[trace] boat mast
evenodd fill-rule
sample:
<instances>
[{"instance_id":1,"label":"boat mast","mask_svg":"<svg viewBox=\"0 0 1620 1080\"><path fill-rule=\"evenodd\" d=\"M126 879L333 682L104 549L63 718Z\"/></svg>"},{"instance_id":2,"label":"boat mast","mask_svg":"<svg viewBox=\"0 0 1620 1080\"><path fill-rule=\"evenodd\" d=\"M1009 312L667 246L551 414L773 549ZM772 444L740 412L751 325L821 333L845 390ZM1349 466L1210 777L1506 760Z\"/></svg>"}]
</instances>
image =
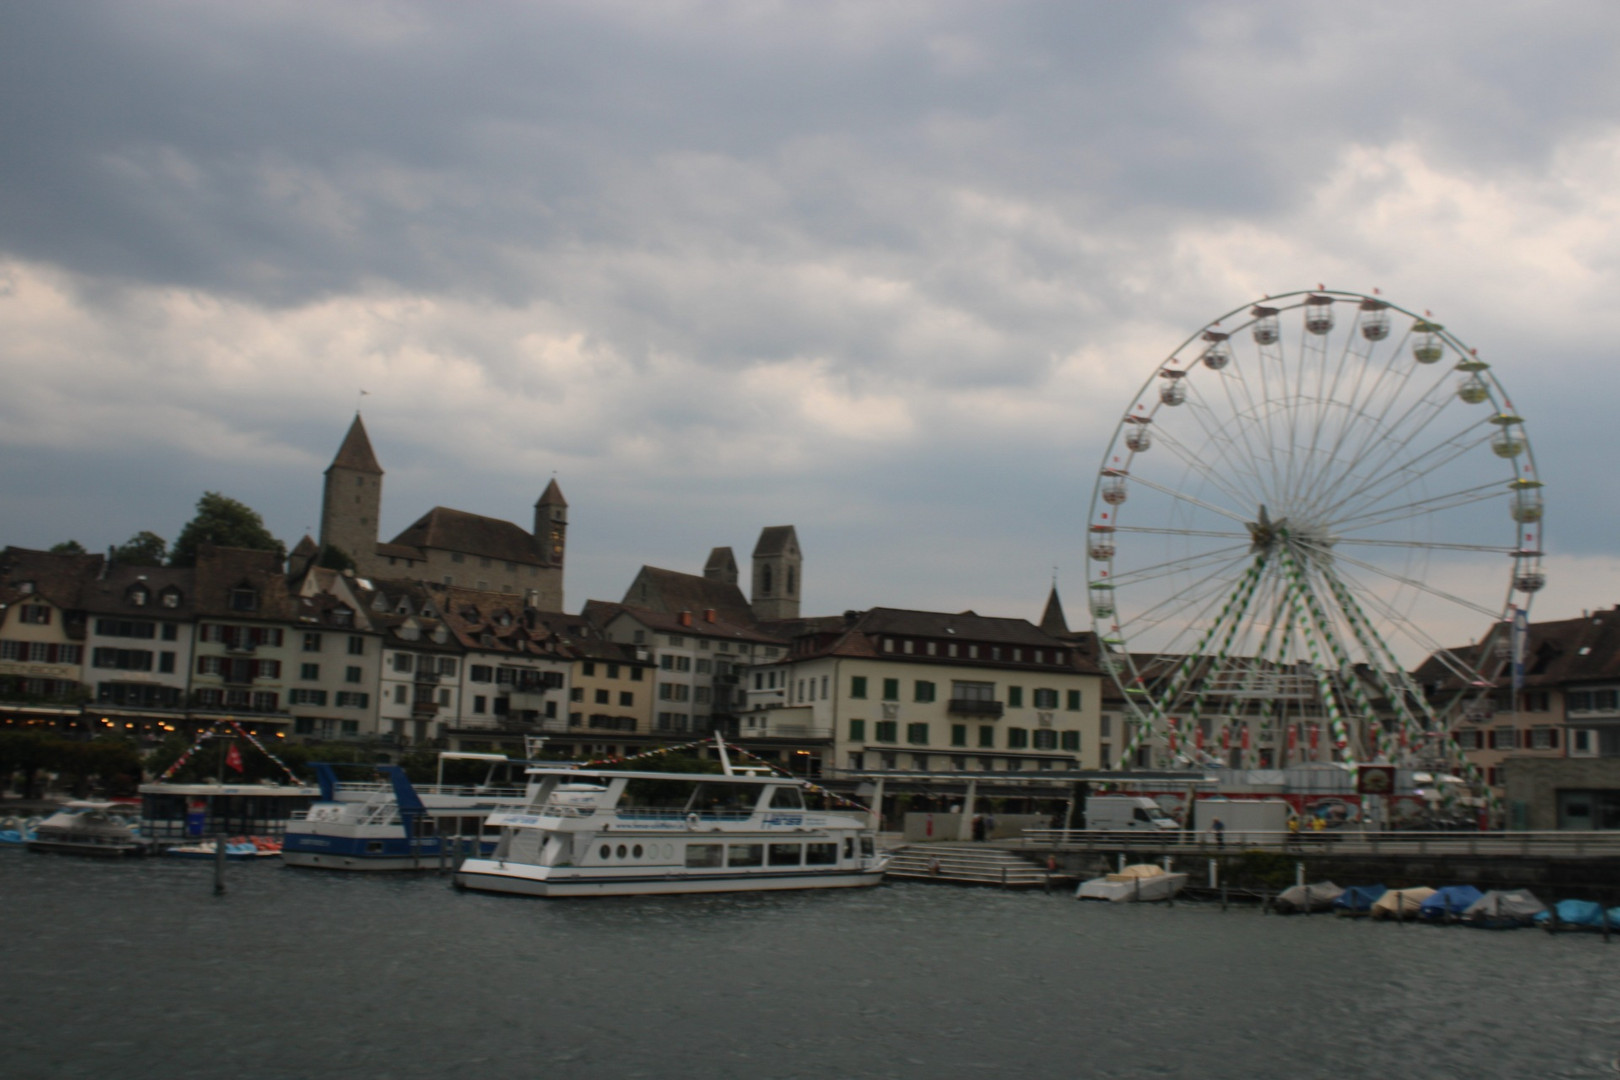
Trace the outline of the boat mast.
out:
<instances>
[{"instance_id":1,"label":"boat mast","mask_svg":"<svg viewBox=\"0 0 1620 1080\"><path fill-rule=\"evenodd\" d=\"M717 729L714 734L714 741L719 753L725 775L730 776L735 775L726 750L726 745L720 732Z\"/></svg>"}]
</instances>

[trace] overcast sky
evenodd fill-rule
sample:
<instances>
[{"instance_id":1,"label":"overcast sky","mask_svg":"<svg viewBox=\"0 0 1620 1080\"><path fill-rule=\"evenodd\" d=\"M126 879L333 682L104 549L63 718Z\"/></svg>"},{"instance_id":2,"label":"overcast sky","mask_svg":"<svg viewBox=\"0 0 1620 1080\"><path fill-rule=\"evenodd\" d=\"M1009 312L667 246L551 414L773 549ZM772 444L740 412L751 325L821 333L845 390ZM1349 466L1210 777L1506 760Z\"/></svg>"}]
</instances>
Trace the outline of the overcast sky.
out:
<instances>
[{"instance_id":1,"label":"overcast sky","mask_svg":"<svg viewBox=\"0 0 1620 1080\"><path fill-rule=\"evenodd\" d=\"M172 540L205 489L248 502L289 545L318 525L321 478L360 400L385 476L385 539L437 504L528 524L534 499L554 474L571 504L567 605L620 597L641 563L698 572L710 547L730 544L745 561L762 526L794 523L804 548L806 613L888 605L1037 617L1055 566L1075 623L1084 601L1083 536L1093 481L1119 416L1161 359L1210 318L1263 295L1326 284L1429 310L1488 359L1524 416L1548 490L1550 577L1538 617L1620 602L1615 363L1620 334L1620 5L1593 3L870 3L677 2L419 3L1 2L0 7L0 542L37 547L74 537L94 550L148 528Z\"/></svg>"}]
</instances>

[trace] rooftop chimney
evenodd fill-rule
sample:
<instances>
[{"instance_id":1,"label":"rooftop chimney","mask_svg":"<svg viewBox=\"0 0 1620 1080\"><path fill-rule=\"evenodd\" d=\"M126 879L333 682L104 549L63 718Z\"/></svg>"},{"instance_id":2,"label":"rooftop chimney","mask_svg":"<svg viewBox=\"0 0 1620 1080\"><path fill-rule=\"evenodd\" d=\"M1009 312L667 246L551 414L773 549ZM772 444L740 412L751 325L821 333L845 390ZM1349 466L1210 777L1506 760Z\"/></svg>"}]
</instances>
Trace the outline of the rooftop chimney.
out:
<instances>
[{"instance_id":1,"label":"rooftop chimney","mask_svg":"<svg viewBox=\"0 0 1620 1080\"><path fill-rule=\"evenodd\" d=\"M679 624L684 627L689 627L693 625L693 616L691 611L681 611L679 614Z\"/></svg>"},{"instance_id":2,"label":"rooftop chimney","mask_svg":"<svg viewBox=\"0 0 1620 1080\"><path fill-rule=\"evenodd\" d=\"M713 623L716 621L716 609L705 609L703 614L704 622Z\"/></svg>"}]
</instances>

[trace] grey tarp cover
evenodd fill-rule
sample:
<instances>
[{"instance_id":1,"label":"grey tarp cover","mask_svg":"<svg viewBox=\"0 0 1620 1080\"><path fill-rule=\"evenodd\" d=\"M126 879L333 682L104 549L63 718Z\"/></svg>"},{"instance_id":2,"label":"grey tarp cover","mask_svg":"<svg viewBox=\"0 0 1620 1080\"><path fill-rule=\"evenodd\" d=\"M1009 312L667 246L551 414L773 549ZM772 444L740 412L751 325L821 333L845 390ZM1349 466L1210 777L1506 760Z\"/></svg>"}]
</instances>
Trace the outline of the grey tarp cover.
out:
<instances>
[{"instance_id":1,"label":"grey tarp cover","mask_svg":"<svg viewBox=\"0 0 1620 1080\"><path fill-rule=\"evenodd\" d=\"M1311 911L1327 910L1343 893L1343 889L1329 880L1311 884L1293 886L1280 893L1274 901L1274 907L1281 912L1294 912L1306 910L1307 902Z\"/></svg>"},{"instance_id":2,"label":"grey tarp cover","mask_svg":"<svg viewBox=\"0 0 1620 1080\"><path fill-rule=\"evenodd\" d=\"M1545 909L1546 905L1528 891L1522 890L1503 891L1491 889L1464 910L1463 917L1470 920L1505 919L1528 921Z\"/></svg>"}]
</instances>

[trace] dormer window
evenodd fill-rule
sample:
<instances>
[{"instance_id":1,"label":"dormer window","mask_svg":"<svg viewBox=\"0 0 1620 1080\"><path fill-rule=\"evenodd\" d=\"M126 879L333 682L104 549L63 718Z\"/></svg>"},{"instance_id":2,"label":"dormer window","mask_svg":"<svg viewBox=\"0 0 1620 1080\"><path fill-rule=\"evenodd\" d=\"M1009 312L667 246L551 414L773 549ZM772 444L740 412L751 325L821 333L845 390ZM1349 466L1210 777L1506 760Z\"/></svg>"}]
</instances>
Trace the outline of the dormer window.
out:
<instances>
[{"instance_id":1,"label":"dormer window","mask_svg":"<svg viewBox=\"0 0 1620 1080\"><path fill-rule=\"evenodd\" d=\"M16 586L18 592L23 595L32 595L35 590L35 584L31 581L18 582Z\"/></svg>"},{"instance_id":2,"label":"dormer window","mask_svg":"<svg viewBox=\"0 0 1620 1080\"><path fill-rule=\"evenodd\" d=\"M231 589L230 596L230 608L234 611L250 612L259 610L259 596L257 591L250 587L239 587Z\"/></svg>"},{"instance_id":3,"label":"dormer window","mask_svg":"<svg viewBox=\"0 0 1620 1080\"><path fill-rule=\"evenodd\" d=\"M352 626L354 619L354 612L349 608L345 606L340 606L332 610L331 615L333 623L338 626L343 627Z\"/></svg>"},{"instance_id":4,"label":"dormer window","mask_svg":"<svg viewBox=\"0 0 1620 1080\"><path fill-rule=\"evenodd\" d=\"M20 621L25 624L44 625L49 625L51 621L51 608L43 605L23 605L20 609Z\"/></svg>"},{"instance_id":5,"label":"dormer window","mask_svg":"<svg viewBox=\"0 0 1620 1080\"><path fill-rule=\"evenodd\" d=\"M160 601L163 607L171 609L179 608L181 598L181 594L178 589L171 587L164 590L160 596Z\"/></svg>"},{"instance_id":6,"label":"dormer window","mask_svg":"<svg viewBox=\"0 0 1620 1080\"><path fill-rule=\"evenodd\" d=\"M143 607L147 604L149 597L148 591L143 586L136 586L127 592L127 600L132 606Z\"/></svg>"},{"instance_id":7,"label":"dormer window","mask_svg":"<svg viewBox=\"0 0 1620 1080\"><path fill-rule=\"evenodd\" d=\"M430 604L424 604L421 614L424 618L437 618L438 616L435 608Z\"/></svg>"}]
</instances>

